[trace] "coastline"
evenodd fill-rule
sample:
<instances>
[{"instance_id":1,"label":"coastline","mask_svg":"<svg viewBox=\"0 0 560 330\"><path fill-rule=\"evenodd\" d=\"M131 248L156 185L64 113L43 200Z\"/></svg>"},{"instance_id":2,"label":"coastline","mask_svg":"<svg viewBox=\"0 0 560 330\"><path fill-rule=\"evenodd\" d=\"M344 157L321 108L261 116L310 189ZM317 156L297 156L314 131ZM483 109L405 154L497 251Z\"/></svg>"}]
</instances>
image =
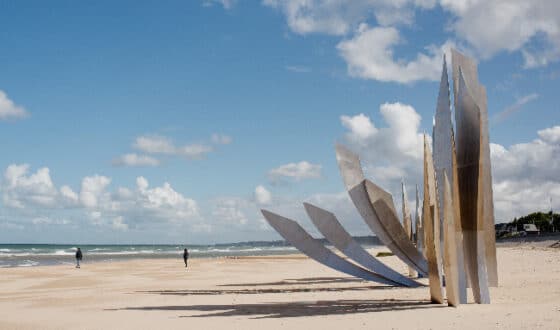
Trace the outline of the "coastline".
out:
<instances>
[{"instance_id":1,"label":"coastline","mask_svg":"<svg viewBox=\"0 0 560 330\"><path fill-rule=\"evenodd\" d=\"M301 255L200 258L189 260L189 268L185 271L181 259L138 259L119 262L84 263L80 270L67 265L10 268L0 268L0 329L151 329L155 328L178 329L193 327L208 329L316 328L331 329L353 329L390 328L425 329L472 328L555 329L560 322L560 249L537 247L531 244L509 247L498 244L500 287L491 289L492 304L488 305L467 304L456 308L430 304L428 288L394 288L354 279L329 269ZM405 274L407 267L393 256L379 259ZM372 254L386 249L381 247L369 250Z\"/></svg>"}]
</instances>

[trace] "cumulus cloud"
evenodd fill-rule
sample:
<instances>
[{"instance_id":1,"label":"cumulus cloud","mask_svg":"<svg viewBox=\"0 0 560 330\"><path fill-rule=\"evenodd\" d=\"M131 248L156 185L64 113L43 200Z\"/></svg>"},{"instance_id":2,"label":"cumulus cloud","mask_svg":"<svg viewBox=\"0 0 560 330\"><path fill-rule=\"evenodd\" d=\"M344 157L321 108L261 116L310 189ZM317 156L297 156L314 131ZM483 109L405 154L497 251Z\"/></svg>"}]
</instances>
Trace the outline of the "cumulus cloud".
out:
<instances>
[{"instance_id":1,"label":"cumulus cloud","mask_svg":"<svg viewBox=\"0 0 560 330\"><path fill-rule=\"evenodd\" d=\"M423 156L423 136L419 131L421 117L412 106L397 102L395 103L385 103L380 106L380 113L389 127L377 128L370 118L363 113L352 116L344 115L340 117L341 123L348 131L345 135L346 141L359 149L367 148L372 157L378 159L382 156L382 158L391 163L406 163L412 160L421 160Z\"/></svg>"},{"instance_id":2,"label":"cumulus cloud","mask_svg":"<svg viewBox=\"0 0 560 330\"><path fill-rule=\"evenodd\" d=\"M34 224L63 224L63 223L47 220L43 217L41 209L70 209L84 213L91 224L99 226L108 226L118 230L128 230L131 221L136 225L149 225L154 221L173 223L188 223L199 220L199 209L196 201L183 195L172 188L171 184L166 182L161 186L151 188L147 179L140 177L136 178L136 188L119 187L113 192L109 191L111 180L108 176L96 175L83 177L79 193L74 192L69 186L64 185L57 189L50 176L49 168L40 168L34 173L30 173L28 164L19 165L13 164L6 168L1 186L3 205L13 210L19 210L27 217L31 214L39 213L30 222Z\"/></svg>"},{"instance_id":3,"label":"cumulus cloud","mask_svg":"<svg viewBox=\"0 0 560 330\"><path fill-rule=\"evenodd\" d=\"M254 196L255 194L255 200L256 200L258 204L268 204L272 201L272 196L270 192L264 186L260 185L255 188Z\"/></svg>"},{"instance_id":4,"label":"cumulus cloud","mask_svg":"<svg viewBox=\"0 0 560 330\"><path fill-rule=\"evenodd\" d=\"M344 115L340 117L341 124L348 130L343 137L347 145L361 156L363 169L366 175L395 196L400 196L401 190L400 182L404 179L409 187L422 182L423 160L423 135L420 130L421 117L412 106L398 102L394 103L385 103L380 106L379 110L386 126L376 125L369 116L362 114L352 116Z\"/></svg>"},{"instance_id":5,"label":"cumulus cloud","mask_svg":"<svg viewBox=\"0 0 560 330\"><path fill-rule=\"evenodd\" d=\"M205 158L207 154L213 151L213 149L211 145L197 143L180 146L176 146L171 139L162 136L154 135L149 136L143 136L137 137L133 145L134 148L145 153L152 154L157 154L181 156L188 158L186 159L196 160ZM229 137L216 135L220 142L227 142ZM228 143L220 143L224 145Z\"/></svg>"},{"instance_id":6,"label":"cumulus cloud","mask_svg":"<svg viewBox=\"0 0 560 330\"><path fill-rule=\"evenodd\" d=\"M560 125L538 131L538 138L529 142L515 144L507 147L497 144L491 144L491 156L493 171L494 195L496 219L500 221L508 221L531 212L540 211L548 211L550 204L550 198L552 198L554 208L560 208L560 178L558 174L560 170Z\"/></svg>"},{"instance_id":7,"label":"cumulus cloud","mask_svg":"<svg viewBox=\"0 0 560 330\"><path fill-rule=\"evenodd\" d=\"M161 187L157 187L150 189L148 182L145 178L139 177L137 180L137 193L134 197L133 202L139 208L135 211L144 212L154 217L163 220L182 221L199 215L198 204L193 199L187 198L173 189L169 183L165 182Z\"/></svg>"},{"instance_id":8,"label":"cumulus cloud","mask_svg":"<svg viewBox=\"0 0 560 330\"><path fill-rule=\"evenodd\" d=\"M527 1L521 0L503 0L487 1L479 0L465 1L441 0L442 7L455 15L455 19L451 22L451 27L458 37L465 40L484 58L488 58L501 51L521 51L525 61L525 67L534 67L546 65L551 61L556 60L560 57L560 3L555 0ZM534 41L543 46L535 48ZM488 22L491 22L491 28L488 28Z\"/></svg>"},{"instance_id":9,"label":"cumulus cloud","mask_svg":"<svg viewBox=\"0 0 560 330\"><path fill-rule=\"evenodd\" d=\"M361 24L356 33L352 38L341 41L337 46L339 53L346 61L349 74L354 77L402 83L409 83L420 80L438 80L441 74L441 66L444 52L452 46L449 42L440 47L433 45L427 47L427 54L419 53L414 60L407 60L395 58L393 50L395 46L403 42L398 30L393 27L370 27L366 24Z\"/></svg>"},{"instance_id":10,"label":"cumulus cloud","mask_svg":"<svg viewBox=\"0 0 560 330\"><path fill-rule=\"evenodd\" d=\"M396 1L376 0L333 1L297 0L263 0L264 5L281 11L284 15L290 30L297 34L321 33L346 38L337 45L339 53L347 63L349 74L354 77L403 83L407 83L418 80L438 80L442 51L454 43L461 44L466 52L472 53L481 58L487 59L501 52L518 52L522 55L525 68L541 67L560 59L560 2L553 0L530 1L520 0L496 0L492 1L478 0L428 0L424 1L400 0ZM395 46L404 42L399 30L414 25L416 11L434 8L438 2L450 18L441 29L452 33L451 40L441 45L428 45L424 51L418 53L415 58L404 58L394 53ZM488 28L490 21L492 28Z\"/></svg>"},{"instance_id":11,"label":"cumulus cloud","mask_svg":"<svg viewBox=\"0 0 560 330\"><path fill-rule=\"evenodd\" d=\"M302 161L297 163L290 163L280 166L269 171L268 175L271 180L275 182L280 180L287 179L291 179L296 181L300 181L306 179L316 179L321 177L321 172L322 166L319 164L313 164L306 161Z\"/></svg>"},{"instance_id":12,"label":"cumulus cloud","mask_svg":"<svg viewBox=\"0 0 560 330\"><path fill-rule=\"evenodd\" d=\"M107 177L98 175L83 178L81 186L81 190L79 198L82 204L87 208L96 208L99 204L100 200L109 198L106 192L105 193L105 188L111 183L111 179Z\"/></svg>"},{"instance_id":13,"label":"cumulus cloud","mask_svg":"<svg viewBox=\"0 0 560 330\"><path fill-rule=\"evenodd\" d=\"M129 153L121 156L117 158L112 161L113 166L131 166L135 167L142 166L159 166L161 162L157 159L146 155L140 155L133 153Z\"/></svg>"},{"instance_id":14,"label":"cumulus cloud","mask_svg":"<svg viewBox=\"0 0 560 330\"><path fill-rule=\"evenodd\" d=\"M491 144L492 163L494 171L494 180L497 182L519 178L529 180L536 184L553 181L554 182L560 182L558 175L560 171L560 126L553 127L538 131L539 138L530 142L515 144L507 148L498 144Z\"/></svg>"},{"instance_id":15,"label":"cumulus cloud","mask_svg":"<svg viewBox=\"0 0 560 330\"><path fill-rule=\"evenodd\" d=\"M555 127L548 128L538 131L538 134L541 140L542 140L546 143L551 144L556 144L556 145L560 144L560 126L553 126Z\"/></svg>"},{"instance_id":16,"label":"cumulus cloud","mask_svg":"<svg viewBox=\"0 0 560 330\"><path fill-rule=\"evenodd\" d=\"M0 90L0 120L19 119L27 117L29 115L27 111L22 107L15 104L12 100L8 98L8 95L4 91Z\"/></svg>"},{"instance_id":17,"label":"cumulus cloud","mask_svg":"<svg viewBox=\"0 0 560 330\"><path fill-rule=\"evenodd\" d=\"M286 16L287 23L290 29L297 34L324 33L332 35L343 35L354 29L358 24L367 20L369 15L373 14L378 24L382 25L411 24L414 19L414 7L431 8L435 5L436 0L399 0L395 1L387 0L321 1L311 0L264 0L263 5L278 9Z\"/></svg>"},{"instance_id":18,"label":"cumulus cloud","mask_svg":"<svg viewBox=\"0 0 560 330\"><path fill-rule=\"evenodd\" d=\"M29 174L30 165L26 164L19 165L13 164L8 166L4 174L4 181L2 187L3 197L3 201L6 206L17 208L23 208L28 204L33 204L42 207L52 207L56 205L59 193L55 187L50 176L50 172L48 168L40 168L34 174Z\"/></svg>"}]
</instances>

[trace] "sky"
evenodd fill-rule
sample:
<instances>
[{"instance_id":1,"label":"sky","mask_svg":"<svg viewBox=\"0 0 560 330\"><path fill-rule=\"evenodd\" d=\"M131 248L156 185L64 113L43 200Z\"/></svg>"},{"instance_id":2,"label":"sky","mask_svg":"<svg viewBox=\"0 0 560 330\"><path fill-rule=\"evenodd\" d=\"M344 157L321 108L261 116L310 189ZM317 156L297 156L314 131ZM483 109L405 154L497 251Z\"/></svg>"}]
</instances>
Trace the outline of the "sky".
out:
<instances>
[{"instance_id":1,"label":"sky","mask_svg":"<svg viewBox=\"0 0 560 330\"><path fill-rule=\"evenodd\" d=\"M560 112L558 88L560 81L560 3L555 0L528 1L516 0L396 0L319 1L315 0L197 0L189 1L48 1L5 1L0 4L0 243L182 243L195 244L280 239L259 214L261 207L294 218L313 234L317 235L301 204L306 201L334 212L352 235L371 234L348 199L337 166L333 145L340 142L359 153L367 176L392 193L398 208L401 202L401 179L406 183L409 201L414 205L415 185L422 185L422 133L431 133L444 55L453 47L477 60L480 82L487 87L496 222L505 222L534 211L560 210Z\"/></svg>"}]
</instances>

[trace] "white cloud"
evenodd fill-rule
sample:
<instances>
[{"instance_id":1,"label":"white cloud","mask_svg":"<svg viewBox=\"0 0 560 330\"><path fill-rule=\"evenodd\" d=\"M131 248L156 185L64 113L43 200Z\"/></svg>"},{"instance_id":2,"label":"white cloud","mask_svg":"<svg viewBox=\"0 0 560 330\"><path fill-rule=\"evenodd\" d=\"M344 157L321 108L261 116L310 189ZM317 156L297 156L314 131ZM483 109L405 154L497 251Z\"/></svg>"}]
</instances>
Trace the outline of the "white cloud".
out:
<instances>
[{"instance_id":1,"label":"white cloud","mask_svg":"<svg viewBox=\"0 0 560 330\"><path fill-rule=\"evenodd\" d=\"M25 118L29 115L27 111L22 107L15 104L12 100L8 98L8 95L4 91L0 90L0 120L17 119Z\"/></svg>"},{"instance_id":2,"label":"white cloud","mask_svg":"<svg viewBox=\"0 0 560 330\"><path fill-rule=\"evenodd\" d=\"M377 133L377 130L371 121L369 117L361 113L360 114L352 117L344 115L340 117L343 126L350 131L347 136L348 139L354 142L359 143L367 141L370 137Z\"/></svg>"},{"instance_id":3,"label":"white cloud","mask_svg":"<svg viewBox=\"0 0 560 330\"><path fill-rule=\"evenodd\" d=\"M107 177L98 175L96 175L89 177L84 177L81 185L80 200L83 205L88 208L95 208L99 206L100 199L106 200L109 198L106 192L105 193L105 188L111 183L111 179Z\"/></svg>"},{"instance_id":4,"label":"white cloud","mask_svg":"<svg viewBox=\"0 0 560 330\"><path fill-rule=\"evenodd\" d=\"M269 171L268 175L272 181L276 181L287 178L292 179L296 181L300 181L306 179L316 179L321 177L321 172L322 166L319 164L313 164L306 161L301 161L301 162L282 165Z\"/></svg>"},{"instance_id":5,"label":"white cloud","mask_svg":"<svg viewBox=\"0 0 560 330\"><path fill-rule=\"evenodd\" d=\"M303 35L314 33L326 34L346 38L337 45L339 53L346 60L349 74L354 77L403 83L408 83L419 80L438 80L442 50L455 42L448 41L441 45L430 45L422 52L418 52L415 58L405 58L394 53L395 46L403 43L400 32L397 28L415 26L415 13L420 10L433 9L437 2L450 17L440 29L454 34L449 38L462 45L463 51L487 59L501 52L518 52L523 56L525 69L543 66L560 59L560 2L556 0L527 1L523 0L428 0L424 1L400 0L395 1L381 0L329 1L309 0L263 0L263 5L279 10L284 14L289 28L295 33ZM422 28L412 31L418 33Z\"/></svg>"},{"instance_id":6,"label":"white cloud","mask_svg":"<svg viewBox=\"0 0 560 330\"><path fill-rule=\"evenodd\" d=\"M137 137L133 146L136 149L146 153L163 154L173 154L176 152L176 148L173 144L171 140L165 137L156 135L149 136L143 136Z\"/></svg>"},{"instance_id":7,"label":"white cloud","mask_svg":"<svg viewBox=\"0 0 560 330\"><path fill-rule=\"evenodd\" d=\"M221 134L215 134L212 134L211 139L212 143L217 144L225 145L233 143L232 142L232 138L229 136Z\"/></svg>"},{"instance_id":8,"label":"white cloud","mask_svg":"<svg viewBox=\"0 0 560 330\"><path fill-rule=\"evenodd\" d=\"M439 47L432 45L426 48L427 54L419 53L414 60L397 59L393 53L393 48L403 42L398 30L393 27L370 27L366 24L361 24L353 37L342 41L337 45L337 49L348 65L348 73L354 77L402 83L409 83L420 80L430 80L435 81L440 78L444 51L452 46L449 42Z\"/></svg>"},{"instance_id":9,"label":"white cloud","mask_svg":"<svg viewBox=\"0 0 560 330\"><path fill-rule=\"evenodd\" d=\"M507 148L497 144L491 144L492 163L494 171L494 181L501 181L518 178L521 179L529 179L535 184L551 181L556 181L560 182L558 175L560 172L560 145L558 142L560 139L560 125L537 132L541 138L539 138L527 143L523 143L515 144Z\"/></svg>"},{"instance_id":10,"label":"white cloud","mask_svg":"<svg viewBox=\"0 0 560 330\"><path fill-rule=\"evenodd\" d=\"M128 153L130 154L125 154L113 160L112 163L115 166L159 166L161 162L157 159L149 156L144 155L140 155L133 153Z\"/></svg>"},{"instance_id":11,"label":"white cloud","mask_svg":"<svg viewBox=\"0 0 560 330\"><path fill-rule=\"evenodd\" d=\"M514 113L518 111L526 104L534 100L538 99L539 95L536 93L532 93L517 99L515 103L507 107L502 111L496 114L493 119L498 122L500 122L506 119Z\"/></svg>"},{"instance_id":12,"label":"white cloud","mask_svg":"<svg viewBox=\"0 0 560 330\"><path fill-rule=\"evenodd\" d=\"M498 144L491 144L491 151L493 174L496 219L504 221L536 211L546 211L549 206L549 198L552 198L556 208L560 207L560 166L560 125L538 131L539 138L527 143L515 144L507 148Z\"/></svg>"},{"instance_id":13,"label":"white cloud","mask_svg":"<svg viewBox=\"0 0 560 330\"><path fill-rule=\"evenodd\" d=\"M137 137L133 147L140 151L151 154L161 154L168 155L183 156L189 159L202 159L209 153L213 151L213 149L210 145L194 143L181 146L176 146L173 141L166 137L155 135L150 136L143 136ZM231 143L231 138L221 135L216 135L216 136L222 144L227 144L228 138Z\"/></svg>"},{"instance_id":14,"label":"white cloud","mask_svg":"<svg viewBox=\"0 0 560 330\"><path fill-rule=\"evenodd\" d=\"M414 19L414 6L425 8L432 8L435 4L435 0L422 0L418 1L406 0L369 0L335 1L300 0L264 0L263 5L281 10L286 17L289 28L297 34L324 33L332 35L343 35L354 29L358 24L367 20L370 15L374 16L378 24L382 25L411 24Z\"/></svg>"},{"instance_id":15,"label":"white cloud","mask_svg":"<svg viewBox=\"0 0 560 330\"><path fill-rule=\"evenodd\" d=\"M14 164L6 168L1 186L2 198L4 206L18 212L31 223L39 224L65 224L58 222L46 220L43 214L45 209L58 209L60 213L71 209L74 216L82 212L91 224L99 226L110 226L115 229L122 230L127 230L131 220L135 224L150 225L156 220L160 222L189 224L193 221L199 221L199 211L197 202L184 196L172 188L171 184L165 182L162 186L151 188L147 180L143 177L136 178L136 188L119 187L112 193L108 189L112 179L99 175L83 177L79 193L74 192L69 186L64 185L57 189L51 179L49 168L38 169L35 173L29 173L29 164L18 165Z\"/></svg>"},{"instance_id":16,"label":"white cloud","mask_svg":"<svg viewBox=\"0 0 560 330\"><path fill-rule=\"evenodd\" d=\"M441 0L441 5L457 17L450 25L458 37L467 41L484 58L488 58L501 51L521 51L525 61L525 67L532 67L543 66L560 57L560 2L553 0L527 1L523 0L496 0L492 1L476 0L463 1L447 0ZM535 49L534 42L543 44Z\"/></svg>"},{"instance_id":17,"label":"white cloud","mask_svg":"<svg viewBox=\"0 0 560 330\"><path fill-rule=\"evenodd\" d=\"M268 204L272 201L272 196L270 192L264 186L260 185L255 188L254 196L255 194L255 199L258 204Z\"/></svg>"},{"instance_id":18,"label":"white cloud","mask_svg":"<svg viewBox=\"0 0 560 330\"><path fill-rule=\"evenodd\" d=\"M412 106L397 102L381 104L379 111L387 126L385 127L375 125L367 115L363 114L352 116L340 116L341 123L348 131L345 135L346 144L360 155L365 174L375 182L396 196L400 196L400 183L402 179L411 187L422 182L423 161L423 134L419 132L421 117Z\"/></svg>"},{"instance_id":19,"label":"white cloud","mask_svg":"<svg viewBox=\"0 0 560 330\"><path fill-rule=\"evenodd\" d=\"M48 168L41 168L29 176L29 164L17 165L15 164L8 166L4 174L4 181L2 187L3 197L3 201L6 206L17 208L24 208L26 204L34 204L41 207L54 207L57 203L58 192L54 186Z\"/></svg>"},{"instance_id":20,"label":"white cloud","mask_svg":"<svg viewBox=\"0 0 560 330\"><path fill-rule=\"evenodd\" d=\"M149 189L147 180L141 176L137 180L138 193L134 201L141 212L147 212L147 214L159 219L177 222L181 222L197 216L199 212L197 203L193 199L187 198L173 189L167 181L160 187Z\"/></svg>"},{"instance_id":21,"label":"white cloud","mask_svg":"<svg viewBox=\"0 0 560 330\"><path fill-rule=\"evenodd\" d=\"M363 114L352 116L344 115L340 117L341 122L344 127L349 130L346 134L346 140L352 145L359 149L368 148L367 154L371 154L374 159L382 158L388 162L395 164L406 163L412 160L421 160L423 156L423 135L418 131L420 126L421 117L412 106L396 102L398 103L385 103L380 106L380 112L384 120L390 126L382 128L376 128L369 117Z\"/></svg>"},{"instance_id":22,"label":"white cloud","mask_svg":"<svg viewBox=\"0 0 560 330\"><path fill-rule=\"evenodd\" d=\"M548 128L538 131L538 134L541 139L547 143L552 144L560 144L560 126L553 126L555 127Z\"/></svg>"},{"instance_id":23,"label":"white cloud","mask_svg":"<svg viewBox=\"0 0 560 330\"><path fill-rule=\"evenodd\" d=\"M66 204L71 205L75 205L79 202L79 198L78 194L73 191L69 186L65 185L60 188L60 193L63 200Z\"/></svg>"},{"instance_id":24,"label":"white cloud","mask_svg":"<svg viewBox=\"0 0 560 330\"><path fill-rule=\"evenodd\" d=\"M189 144L191 145L187 145L177 148L177 154L181 155L187 158L188 159L203 159L209 153L213 151L213 148L210 146L202 144Z\"/></svg>"}]
</instances>

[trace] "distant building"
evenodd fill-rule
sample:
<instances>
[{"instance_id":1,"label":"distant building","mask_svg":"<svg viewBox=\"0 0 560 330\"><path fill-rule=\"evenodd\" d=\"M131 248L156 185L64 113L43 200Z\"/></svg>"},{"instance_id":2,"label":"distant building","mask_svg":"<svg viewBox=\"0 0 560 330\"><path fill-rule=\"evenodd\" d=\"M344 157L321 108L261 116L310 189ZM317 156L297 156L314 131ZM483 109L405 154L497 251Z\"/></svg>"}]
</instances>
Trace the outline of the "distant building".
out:
<instances>
[{"instance_id":1,"label":"distant building","mask_svg":"<svg viewBox=\"0 0 560 330\"><path fill-rule=\"evenodd\" d=\"M523 224L523 231L528 235L539 235L540 233L539 229L537 228L535 224Z\"/></svg>"}]
</instances>

